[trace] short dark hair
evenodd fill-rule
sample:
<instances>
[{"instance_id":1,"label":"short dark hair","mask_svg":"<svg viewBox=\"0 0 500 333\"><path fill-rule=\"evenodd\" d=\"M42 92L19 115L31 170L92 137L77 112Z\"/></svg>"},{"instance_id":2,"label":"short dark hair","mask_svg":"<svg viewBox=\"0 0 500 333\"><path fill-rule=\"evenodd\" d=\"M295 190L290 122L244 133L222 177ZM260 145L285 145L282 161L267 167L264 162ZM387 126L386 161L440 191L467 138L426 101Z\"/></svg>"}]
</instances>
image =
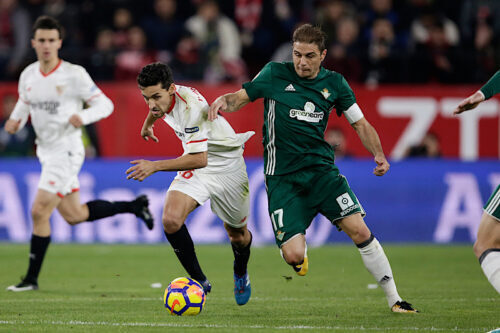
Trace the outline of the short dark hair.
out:
<instances>
[{"instance_id":1,"label":"short dark hair","mask_svg":"<svg viewBox=\"0 0 500 333\"><path fill-rule=\"evenodd\" d=\"M316 44L321 52L325 49L326 38L326 34L319 27L309 24L305 24L300 26L294 31L293 36L293 42L300 42L312 44Z\"/></svg>"},{"instance_id":2,"label":"short dark hair","mask_svg":"<svg viewBox=\"0 0 500 333\"><path fill-rule=\"evenodd\" d=\"M137 82L140 87L145 87L157 85L159 83L161 83L163 89L168 89L174 81L173 78L172 72L169 66L160 62L156 62L147 65L143 67L137 78Z\"/></svg>"},{"instance_id":3,"label":"short dark hair","mask_svg":"<svg viewBox=\"0 0 500 333\"><path fill-rule=\"evenodd\" d=\"M54 29L58 31L60 39L64 38L63 37L63 28L61 24L54 18L47 16L44 15L37 18L37 19L33 25L32 30L32 36L34 37L36 30L41 29L51 30Z\"/></svg>"}]
</instances>

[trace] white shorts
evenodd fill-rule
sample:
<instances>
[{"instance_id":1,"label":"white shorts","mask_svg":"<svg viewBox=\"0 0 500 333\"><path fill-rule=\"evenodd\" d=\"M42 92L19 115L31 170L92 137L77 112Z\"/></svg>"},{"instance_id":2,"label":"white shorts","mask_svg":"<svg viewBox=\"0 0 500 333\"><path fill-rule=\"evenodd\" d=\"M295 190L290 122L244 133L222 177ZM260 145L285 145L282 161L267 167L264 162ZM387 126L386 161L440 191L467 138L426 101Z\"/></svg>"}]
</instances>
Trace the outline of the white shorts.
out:
<instances>
[{"instance_id":1,"label":"white shorts","mask_svg":"<svg viewBox=\"0 0 500 333\"><path fill-rule=\"evenodd\" d=\"M61 197L79 190L80 186L78 178L79 173L84 161L84 151L80 149L75 149L73 150L65 150L42 154L37 151L42 168L38 188L56 194Z\"/></svg>"},{"instance_id":2,"label":"white shorts","mask_svg":"<svg viewBox=\"0 0 500 333\"><path fill-rule=\"evenodd\" d=\"M246 225L246 221L249 210L249 184L246 170L246 166L241 156L241 163L238 163L237 167L230 171L226 171L222 174L208 173L204 173L198 170L182 171L178 173L168 190L169 191L179 191L189 196L202 205L210 198L211 204L211 209L222 221L235 228L240 228Z\"/></svg>"}]
</instances>

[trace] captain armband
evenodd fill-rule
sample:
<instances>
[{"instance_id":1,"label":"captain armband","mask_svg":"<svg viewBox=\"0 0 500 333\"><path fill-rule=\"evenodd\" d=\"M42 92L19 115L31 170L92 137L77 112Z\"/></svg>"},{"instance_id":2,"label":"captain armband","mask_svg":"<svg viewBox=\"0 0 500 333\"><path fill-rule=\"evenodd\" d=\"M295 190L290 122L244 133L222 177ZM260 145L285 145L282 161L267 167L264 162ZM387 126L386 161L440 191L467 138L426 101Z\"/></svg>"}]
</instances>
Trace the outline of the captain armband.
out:
<instances>
[{"instance_id":1,"label":"captain armband","mask_svg":"<svg viewBox=\"0 0 500 333\"><path fill-rule=\"evenodd\" d=\"M351 124L352 124L358 121L364 117L363 113L357 103L355 103L345 111L344 112L343 111L344 115L349 122Z\"/></svg>"}]
</instances>

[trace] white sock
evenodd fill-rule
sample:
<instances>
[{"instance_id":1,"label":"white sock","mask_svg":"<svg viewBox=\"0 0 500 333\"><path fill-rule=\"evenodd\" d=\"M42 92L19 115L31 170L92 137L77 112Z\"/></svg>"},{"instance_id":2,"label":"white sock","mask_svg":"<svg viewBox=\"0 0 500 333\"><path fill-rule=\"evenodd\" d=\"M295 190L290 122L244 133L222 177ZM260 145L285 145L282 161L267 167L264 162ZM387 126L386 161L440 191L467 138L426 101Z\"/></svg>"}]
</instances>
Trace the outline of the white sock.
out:
<instances>
[{"instance_id":1,"label":"white sock","mask_svg":"<svg viewBox=\"0 0 500 333\"><path fill-rule=\"evenodd\" d=\"M490 249L482 259L481 266L484 273L491 285L495 288L498 293L500 293L500 249Z\"/></svg>"},{"instance_id":2,"label":"white sock","mask_svg":"<svg viewBox=\"0 0 500 333\"><path fill-rule=\"evenodd\" d=\"M402 300L398 293L393 277L392 270L388 260L382 247L376 238L372 238L374 239L367 245L359 249L364 264L367 269L374 277L385 293L390 308L397 302Z\"/></svg>"}]
</instances>

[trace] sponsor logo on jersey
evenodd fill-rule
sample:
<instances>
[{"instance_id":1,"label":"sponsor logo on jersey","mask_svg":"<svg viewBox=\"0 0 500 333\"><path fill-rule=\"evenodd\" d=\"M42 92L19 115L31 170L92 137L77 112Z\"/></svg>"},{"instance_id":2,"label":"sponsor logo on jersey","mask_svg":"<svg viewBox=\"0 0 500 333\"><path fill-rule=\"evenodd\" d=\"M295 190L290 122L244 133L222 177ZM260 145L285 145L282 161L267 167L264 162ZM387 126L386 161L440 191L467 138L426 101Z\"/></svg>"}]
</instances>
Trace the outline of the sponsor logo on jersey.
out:
<instances>
[{"instance_id":1,"label":"sponsor logo on jersey","mask_svg":"<svg viewBox=\"0 0 500 333\"><path fill-rule=\"evenodd\" d=\"M31 107L36 110L37 109L39 109L45 111L50 114L58 114L58 107L60 106L60 102L58 101L44 101L40 102L37 102L31 103Z\"/></svg>"},{"instance_id":2,"label":"sponsor logo on jersey","mask_svg":"<svg viewBox=\"0 0 500 333\"><path fill-rule=\"evenodd\" d=\"M296 91L293 85L291 84L289 84L285 89L285 91L294 92Z\"/></svg>"},{"instance_id":3,"label":"sponsor logo on jersey","mask_svg":"<svg viewBox=\"0 0 500 333\"><path fill-rule=\"evenodd\" d=\"M359 207L359 204L355 204L351 197L350 196L347 192L337 197L336 200L342 210L341 214L339 215L344 216L348 214Z\"/></svg>"},{"instance_id":4,"label":"sponsor logo on jersey","mask_svg":"<svg viewBox=\"0 0 500 333\"><path fill-rule=\"evenodd\" d=\"M185 133L194 133L199 131L199 127L197 126L195 127L189 128L185 128Z\"/></svg>"},{"instance_id":5,"label":"sponsor logo on jersey","mask_svg":"<svg viewBox=\"0 0 500 333\"><path fill-rule=\"evenodd\" d=\"M325 99L329 99L328 98L331 94L329 92L327 88L324 88L321 92L321 93Z\"/></svg>"},{"instance_id":6,"label":"sponsor logo on jersey","mask_svg":"<svg viewBox=\"0 0 500 333\"><path fill-rule=\"evenodd\" d=\"M291 118L296 118L299 120L310 122L318 123L319 121L323 119L324 115L323 112L315 112L315 105L311 102L306 102L304 106L304 110L292 109L291 109L289 114Z\"/></svg>"},{"instance_id":7,"label":"sponsor logo on jersey","mask_svg":"<svg viewBox=\"0 0 500 333\"><path fill-rule=\"evenodd\" d=\"M184 133L182 132L181 132L174 130L177 136L180 138L184 137Z\"/></svg>"}]
</instances>

